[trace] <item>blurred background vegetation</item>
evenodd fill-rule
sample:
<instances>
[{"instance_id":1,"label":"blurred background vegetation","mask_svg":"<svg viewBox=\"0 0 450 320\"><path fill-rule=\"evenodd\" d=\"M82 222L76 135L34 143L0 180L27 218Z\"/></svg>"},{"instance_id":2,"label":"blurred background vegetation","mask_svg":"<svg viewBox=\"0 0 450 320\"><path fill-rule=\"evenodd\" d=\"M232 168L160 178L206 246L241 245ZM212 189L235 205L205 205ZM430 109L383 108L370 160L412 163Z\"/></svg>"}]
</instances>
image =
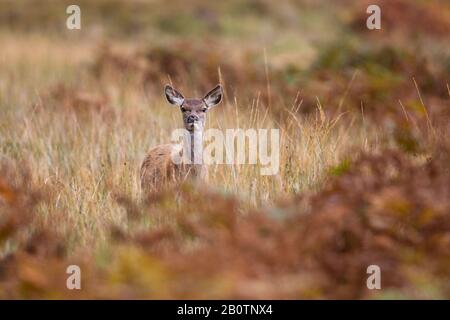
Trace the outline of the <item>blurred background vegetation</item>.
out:
<instances>
[{"instance_id":1,"label":"blurred background vegetation","mask_svg":"<svg viewBox=\"0 0 450 320\"><path fill-rule=\"evenodd\" d=\"M0 0L0 298L446 298L450 297L450 139L450 3L445 0L338 0L228 1L94 0ZM137 177L140 164L148 148L168 141L171 130L182 125L178 111L167 106L161 90L170 81L187 96L202 95L219 81L225 86L225 102L208 116L209 128L279 128L281 133L281 164L278 176L261 177L257 166L217 166L209 168L210 184L200 190L188 185L162 191L142 200ZM66 267L72 263L82 266L82 291L71 291L66 289ZM382 291L366 289L366 267L372 263L382 267ZM66 29L66 7L72 3L81 6L81 30ZM366 28L368 4L380 5L382 30L371 31Z\"/></svg>"}]
</instances>

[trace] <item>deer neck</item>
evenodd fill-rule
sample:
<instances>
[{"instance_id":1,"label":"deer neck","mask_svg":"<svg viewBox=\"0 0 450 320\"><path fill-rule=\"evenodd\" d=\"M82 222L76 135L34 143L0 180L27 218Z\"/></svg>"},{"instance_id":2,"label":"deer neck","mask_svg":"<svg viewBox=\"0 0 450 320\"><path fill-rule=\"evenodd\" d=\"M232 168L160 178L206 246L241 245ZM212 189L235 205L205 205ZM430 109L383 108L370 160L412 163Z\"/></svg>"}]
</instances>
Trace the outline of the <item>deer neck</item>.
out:
<instances>
[{"instance_id":1,"label":"deer neck","mask_svg":"<svg viewBox=\"0 0 450 320\"><path fill-rule=\"evenodd\" d=\"M184 151L186 152L185 158L188 162L186 167L191 177L195 179L200 179L204 176L203 155L203 131L201 127L197 128L197 126L194 130L189 132L189 139L185 139Z\"/></svg>"},{"instance_id":2,"label":"deer neck","mask_svg":"<svg viewBox=\"0 0 450 320\"><path fill-rule=\"evenodd\" d=\"M194 131L190 132L191 138L191 152L190 159L192 164L201 165L203 162L203 130L201 129L195 129Z\"/></svg>"},{"instance_id":3,"label":"deer neck","mask_svg":"<svg viewBox=\"0 0 450 320\"><path fill-rule=\"evenodd\" d=\"M200 167L203 163L203 127L199 125L200 126L195 126L194 130L190 132L190 148L187 150L190 150L190 163L196 165L200 165Z\"/></svg>"}]
</instances>

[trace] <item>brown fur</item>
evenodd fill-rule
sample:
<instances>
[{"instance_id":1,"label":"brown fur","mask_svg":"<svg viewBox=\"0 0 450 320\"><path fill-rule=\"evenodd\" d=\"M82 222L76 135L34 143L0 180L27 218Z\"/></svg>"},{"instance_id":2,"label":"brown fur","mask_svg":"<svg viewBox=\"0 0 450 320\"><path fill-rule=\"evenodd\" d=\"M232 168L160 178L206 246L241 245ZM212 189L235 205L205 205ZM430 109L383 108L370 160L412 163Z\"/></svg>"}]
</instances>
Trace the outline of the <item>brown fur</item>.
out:
<instances>
[{"instance_id":1,"label":"brown fur","mask_svg":"<svg viewBox=\"0 0 450 320\"><path fill-rule=\"evenodd\" d=\"M185 172L185 166L174 164L171 159L171 155L177 147L177 145L171 144L163 144L165 145L160 145L153 148L149 151L142 164L140 172L141 184L142 189L146 191L154 191L163 185L177 182L188 172Z\"/></svg>"},{"instance_id":2,"label":"brown fur","mask_svg":"<svg viewBox=\"0 0 450 320\"><path fill-rule=\"evenodd\" d=\"M195 177L199 177L203 180L207 180L207 172L204 167L200 165L178 164L173 163L171 154L176 151L181 158L183 153L180 145L172 144L165 144L154 147L149 151L142 164L140 172L141 187L144 192L152 192L172 184L176 184L184 181L189 178Z\"/></svg>"}]
</instances>

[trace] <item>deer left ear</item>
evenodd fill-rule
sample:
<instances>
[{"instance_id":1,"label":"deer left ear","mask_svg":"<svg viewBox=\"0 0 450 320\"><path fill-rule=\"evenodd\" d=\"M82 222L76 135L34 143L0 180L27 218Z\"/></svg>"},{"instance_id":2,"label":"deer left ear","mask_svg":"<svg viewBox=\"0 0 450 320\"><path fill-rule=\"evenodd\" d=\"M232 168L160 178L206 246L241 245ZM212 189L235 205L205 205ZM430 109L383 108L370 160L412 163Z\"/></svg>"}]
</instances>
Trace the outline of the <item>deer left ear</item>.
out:
<instances>
[{"instance_id":1,"label":"deer left ear","mask_svg":"<svg viewBox=\"0 0 450 320\"><path fill-rule=\"evenodd\" d=\"M214 106L220 103L222 99L223 94L223 90L221 85L220 84L216 86L216 87L206 94L203 100L208 107L209 108Z\"/></svg>"},{"instance_id":2,"label":"deer left ear","mask_svg":"<svg viewBox=\"0 0 450 320\"><path fill-rule=\"evenodd\" d=\"M166 85L164 90L165 92L166 100L167 98L168 102L174 105L181 106L184 102L184 98L182 94L175 89L169 85Z\"/></svg>"}]
</instances>

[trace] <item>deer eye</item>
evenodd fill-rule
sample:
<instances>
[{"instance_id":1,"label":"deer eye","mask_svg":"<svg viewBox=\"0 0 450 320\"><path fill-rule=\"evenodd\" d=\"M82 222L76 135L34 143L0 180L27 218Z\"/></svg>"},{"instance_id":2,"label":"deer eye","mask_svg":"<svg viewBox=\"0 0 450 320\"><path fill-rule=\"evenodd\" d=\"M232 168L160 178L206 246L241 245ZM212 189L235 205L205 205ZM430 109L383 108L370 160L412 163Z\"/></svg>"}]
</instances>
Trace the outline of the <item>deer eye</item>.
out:
<instances>
[{"instance_id":1,"label":"deer eye","mask_svg":"<svg viewBox=\"0 0 450 320\"><path fill-rule=\"evenodd\" d=\"M202 109L202 112L206 112L208 109L209 108L205 107Z\"/></svg>"},{"instance_id":2,"label":"deer eye","mask_svg":"<svg viewBox=\"0 0 450 320\"><path fill-rule=\"evenodd\" d=\"M186 112L187 111L182 105L180 108L181 112Z\"/></svg>"}]
</instances>

